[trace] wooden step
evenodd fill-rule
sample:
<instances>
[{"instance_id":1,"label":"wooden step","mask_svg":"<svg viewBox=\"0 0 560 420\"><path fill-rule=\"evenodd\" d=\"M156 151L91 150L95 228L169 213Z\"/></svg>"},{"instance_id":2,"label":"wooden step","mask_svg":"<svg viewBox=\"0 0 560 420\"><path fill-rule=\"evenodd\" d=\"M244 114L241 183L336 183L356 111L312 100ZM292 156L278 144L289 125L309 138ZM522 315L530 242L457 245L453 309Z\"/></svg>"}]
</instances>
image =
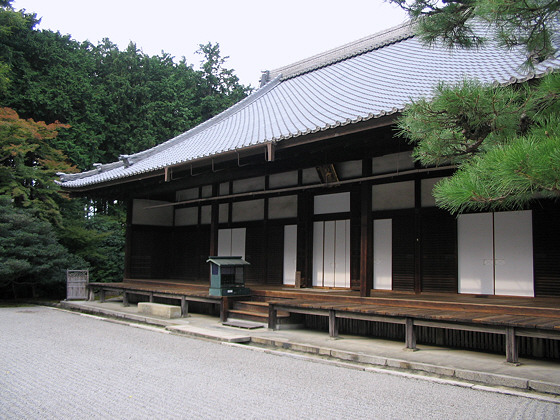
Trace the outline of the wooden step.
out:
<instances>
[{"instance_id":1,"label":"wooden step","mask_svg":"<svg viewBox=\"0 0 560 420\"><path fill-rule=\"evenodd\" d=\"M239 302L234 302L233 309L237 310L241 310L251 312L255 312L267 314L269 310L269 306L267 302L249 301L237 301Z\"/></svg>"}]
</instances>

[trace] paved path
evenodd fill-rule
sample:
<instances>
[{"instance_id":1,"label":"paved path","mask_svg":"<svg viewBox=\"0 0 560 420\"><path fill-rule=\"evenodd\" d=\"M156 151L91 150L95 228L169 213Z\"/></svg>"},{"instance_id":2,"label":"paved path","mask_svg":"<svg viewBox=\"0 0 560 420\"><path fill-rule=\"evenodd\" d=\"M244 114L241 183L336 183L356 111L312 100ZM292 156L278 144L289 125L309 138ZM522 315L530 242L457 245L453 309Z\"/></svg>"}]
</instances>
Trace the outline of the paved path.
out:
<instances>
[{"instance_id":1,"label":"paved path","mask_svg":"<svg viewBox=\"0 0 560 420\"><path fill-rule=\"evenodd\" d=\"M98 418L125 419L223 418L324 419L360 418L377 419L401 418L436 419L560 419L560 405L526 398L499 394L371 372L355 370L289 357L284 357L165 333L106 322L93 318L42 307L0 308L0 419Z\"/></svg>"}]
</instances>

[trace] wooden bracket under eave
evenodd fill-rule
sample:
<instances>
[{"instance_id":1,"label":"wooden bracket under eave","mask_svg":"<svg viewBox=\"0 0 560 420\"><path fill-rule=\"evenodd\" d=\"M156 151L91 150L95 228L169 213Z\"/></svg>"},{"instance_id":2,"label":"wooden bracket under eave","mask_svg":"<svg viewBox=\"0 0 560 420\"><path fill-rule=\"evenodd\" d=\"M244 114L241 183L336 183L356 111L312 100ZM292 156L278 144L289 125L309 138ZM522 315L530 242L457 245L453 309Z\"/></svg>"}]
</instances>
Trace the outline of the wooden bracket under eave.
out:
<instances>
[{"instance_id":1,"label":"wooden bracket under eave","mask_svg":"<svg viewBox=\"0 0 560 420\"><path fill-rule=\"evenodd\" d=\"M267 143L267 150L266 148L267 155L266 159L269 163L270 162L274 161L275 157L275 145L272 143Z\"/></svg>"},{"instance_id":2,"label":"wooden bracket under eave","mask_svg":"<svg viewBox=\"0 0 560 420\"><path fill-rule=\"evenodd\" d=\"M172 176L171 172L171 168L167 167L165 167L164 170L164 178L165 182L167 182L171 181L171 176Z\"/></svg>"}]
</instances>

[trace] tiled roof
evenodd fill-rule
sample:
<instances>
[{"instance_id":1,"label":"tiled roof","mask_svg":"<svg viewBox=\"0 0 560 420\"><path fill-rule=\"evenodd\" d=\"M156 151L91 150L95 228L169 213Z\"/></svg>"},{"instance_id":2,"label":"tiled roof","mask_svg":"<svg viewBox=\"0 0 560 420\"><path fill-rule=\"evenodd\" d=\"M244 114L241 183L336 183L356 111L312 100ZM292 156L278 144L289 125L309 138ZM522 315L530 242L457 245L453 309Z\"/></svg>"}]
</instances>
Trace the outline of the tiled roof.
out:
<instances>
[{"instance_id":1,"label":"tiled roof","mask_svg":"<svg viewBox=\"0 0 560 420\"><path fill-rule=\"evenodd\" d=\"M413 34L409 24L405 24L271 72L272 80L243 100L215 117L184 133L151 149L130 156L121 156L121 161L99 166L94 170L72 175L61 175L61 185L67 189L94 188L100 184L145 174L165 168L269 143L275 143L291 138L396 113L414 100L432 95L434 89L441 80L452 85L466 78L503 85L526 81L560 68L560 56L555 57L539 64L530 72L524 69L525 55L518 51L505 51L492 45L473 50L459 48L450 50L439 46L424 46Z\"/></svg>"}]
</instances>

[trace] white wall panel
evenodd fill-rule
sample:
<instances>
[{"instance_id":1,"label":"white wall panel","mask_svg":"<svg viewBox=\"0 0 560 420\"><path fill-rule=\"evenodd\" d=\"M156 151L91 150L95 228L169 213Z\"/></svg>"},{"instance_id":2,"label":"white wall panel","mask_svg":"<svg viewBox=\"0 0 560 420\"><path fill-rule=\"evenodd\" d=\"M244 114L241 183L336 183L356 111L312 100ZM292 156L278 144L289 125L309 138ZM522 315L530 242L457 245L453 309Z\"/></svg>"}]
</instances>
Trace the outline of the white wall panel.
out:
<instances>
[{"instance_id":1,"label":"white wall panel","mask_svg":"<svg viewBox=\"0 0 560 420\"><path fill-rule=\"evenodd\" d=\"M284 249L283 272L283 284L288 285L295 285L295 279L297 267L296 265L297 259L297 225L286 225L284 228Z\"/></svg>"},{"instance_id":2,"label":"white wall panel","mask_svg":"<svg viewBox=\"0 0 560 420\"><path fill-rule=\"evenodd\" d=\"M191 200L199 198L199 188L190 188L192 189L180 190L176 191L176 201L184 201Z\"/></svg>"},{"instance_id":3,"label":"white wall panel","mask_svg":"<svg viewBox=\"0 0 560 420\"><path fill-rule=\"evenodd\" d=\"M175 210L175 226L190 226L198 224L198 207L190 207L188 208L183 208Z\"/></svg>"},{"instance_id":4,"label":"white wall panel","mask_svg":"<svg viewBox=\"0 0 560 420\"><path fill-rule=\"evenodd\" d=\"M335 166L339 179L344 179L357 178L362 176L362 160L357 160L355 161L350 161L338 163Z\"/></svg>"},{"instance_id":5,"label":"white wall panel","mask_svg":"<svg viewBox=\"0 0 560 420\"><path fill-rule=\"evenodd\" d=\"M270 219L293 218L297 217L297 195L287 196L273 197L269 198L268 214L268 218Z\"/></svg>"},{"instance_id":6,"label":"white wall panel","mask_svg":"<svg viewBox=\"0 0 560 420\"><path fill-rule=\"evenodd\" d=\"M306 168L302 170L302 181L304 185L315 184L317 184L321 182L318 174L316 168L312 167L314 168Z\"/></svg>"},{"instance_id":7,"label":"white wall panel","mask_svg":"<svg viewBox=\"0 0 560 420\"><path fill-rule=\"evenodd\" d=\"M533 264L532 223L532 211L513 211L511 212L498 212L494 214L495 246L495 295L526 296L534 297Z\"/></svg>"},{"instance_id":8,"label":"white wall panel","mask_svg":"<svg viewBox=\"0 0 560 420\"><path fill-rule=\"evenodd\" d=\"M294 171L286 172L275 174L269 175L269 188L274 189L283 187L296 186L298 182L298 170Z\"/></svg>"},{"instance_id":9,"label":"white wall panel","mask_svg":"<svg viewBox=\"0 0 560 420\"><path fill-rule=\"evenodd\" d=\"M232 203L232 222L257 221L264 220L264 199L260 199L256 200L244 201L236 202Z\"/></svg>"},{"instance_id":10,"label":"white wall panel","mask_svg":"<svg viewBox=\"0 0 560 420\"><path fill-rule=\"evenodd\" d=\"M218 229L218 256L231 256L231 229Z\"/></svg>"},{"instance_id":11,"label":"white wall panel","mask_svg":"<svg viewBox=\"0 0 560 420\"><path fill-rule=\"evenodd\" d=\"M432 207L436 206L435 198L433 195L433 189L436 183L445 178L442 177L437 178L421 179L421 207Z\"/></svg>"},{"instance_id":12,"label":"white wall panel","mask_svg":"<svg viewBox=\"0 0 560 420\"><path fill-rule=\"evenodd\" d=\"M246 228L237 228L235 229L231 229L232 233L231 248L231 256L240 256L245 260L245 250L246 232Z\"/></svg>"},{"instance_id":13,"label":"white wall panel","mask_svg":"<svg viewBox=\"0 0 560 420\"><path fill-rule=\"evenodd\" d=\"M414 181L405 181L401 182L375 185L372 186L372 211L414 208L414 195Z\"/></svg>"},{"instance_id":14,"label":"white wall panel","mask_svg":"<svg viewBox=\"0 0 560 420\"><path fill-rule=\"evenodd\" d=\"M373 221L373 288L383 290L392 290L392 219L378 219Z\"/></svg>"},{"instance_id":15,"label":"white wall panel","mask_svg":"<svg viewBox=\"0 0 560 420\"><path fill-rule=\"evenodd\" d=\"M459 216L458 221L458 268L459 282L458 289L459 293L486 294L494 294L494 284L493 273L494 269L493 252L493 221L492 213L482 213L480 214L464 214Z\"/></svg>"},{"instance_id":16,"label":"white wall panel","mask_svg":"<svg viewBox=\"0 0 560 420\"><path fill-rule=\"evenodd\" d=\"M238 193L254 191L261 191L265 189L265 179L264 175L259 177L250 178L239 180L233 181L233 194Z\"/></svg>"},{"instance_id":17,"label":"white wall panel","mask_svg":"<svg viewBox=\"0 0 560 420\"><path fill-rule=\"evenodd\" d=\"M405 170L414 169L414 162L410 151L405 152L395 153L373 158L372 163L373 174L391 173Z\"/></svg>"},{"instance_id":18,"label":"white wall panel","mask_svg":"<svg viewBox=\"0 0 560 420\"><path fill-rule=\"evenodd\" d=\"M333 213L350 212L350 192L345 192L343 193L320 195L314 196L314 214L326 214Z\"/></svg>"},{"instance_id":19,"label":"white wall panel","mask_svg":"<svg viewBox=\"0 0 560 420\"><path fill-rule=\"evenodd\" d=\"M206 206L202 206L201 209L201 219L200 223L204 225L205 224L211 224L212 208L212 206L208 205Z\"/></svg>"},{"instance_id":20,"label":"white wall panel","mask_svg":"<svg viewBox=\"0 0 560 420\"><path fill-rule=\"evenodd\" d=\"M227 203L221 203L223 204L219 204L219 223L227 223L229 220L229 204Z\"/></svg>"},{"instance_id":21,"label":"white wall panel","mask_svg":"<svg viewBox=\"0 0 560 420\"><path fill-rule=\"evenodd\" d=\"M218 256L241 256L244 260L245 256L245 248L246 228L239 228L235 229L218 229Z\"/></svg>"}]
</instances>

